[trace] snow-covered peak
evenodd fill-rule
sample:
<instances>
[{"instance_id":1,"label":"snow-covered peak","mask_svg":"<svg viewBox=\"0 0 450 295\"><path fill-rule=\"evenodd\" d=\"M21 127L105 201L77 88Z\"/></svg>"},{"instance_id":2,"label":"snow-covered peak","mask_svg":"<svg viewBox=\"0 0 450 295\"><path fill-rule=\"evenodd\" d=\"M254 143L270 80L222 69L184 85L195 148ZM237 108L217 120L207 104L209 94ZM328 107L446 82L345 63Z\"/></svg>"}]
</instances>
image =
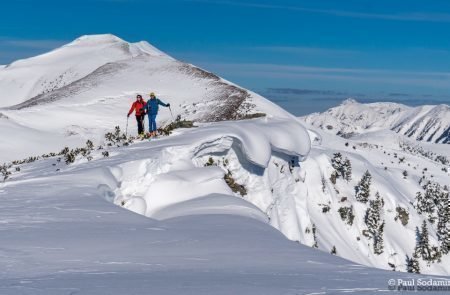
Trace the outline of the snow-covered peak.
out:
<instances>
[{"instance_id":1,"label":"snow-covered peak","mask_svg":"<svg viewBox=\"0 0 450 295\"><path fill-rule=\"evenodd\" d=\"M85 77L106 64L120 61L129 60L141 56L154 57L172 59L168 56L145 41L134 43L129 43L118 37L110 34L104 34L100 35L85 35L67 44L42 55L16 61L7 66L0 66L0 107L7 107L21 103L36 96L41 95L56 90L82 78Z\"/></svg>"},{"instance_id":2,"label":"snow-covered peak","mask_svg":"<svg viewBox=\"0 0 450 295\"><path fill-rule=\"evenodd\" d=\"M96 34L92 35L84 35L76 39L72 42L64 46L68 46L78 44L89 45L101 43L127 43L127 42L120 38L112 34Z\"/></svg>"},{"instance_id":3,"label":"snow-covered peak","mask_svg":"<svg viewBox=\"0 0 450 295\"><path fill-rule=\"evenodd\" d=\"M351 98L348 98L344 100L344 102L343 100L341 104L342 106L347 105L355 104L359 104L355 99Z\"/></svg>"},{"instance_id":4,"label":"snow-covered peak","mask_svg":"<svg viewBox=\"0 0 450 295\"><path fill-rule=\"evenodd\" d=\"M77 46L78 47L87 47L91 48L109 46L117 46L121 47L125 50L128 50L130 54L134 57L142 54L146 54L156 56L165 56L167 55L153 46L146 41L141 41L134 43L128 42L114 35L110 34L98 34L96 35L84 35L65 45L62 48Z\"/></svg>"}]
</instances>

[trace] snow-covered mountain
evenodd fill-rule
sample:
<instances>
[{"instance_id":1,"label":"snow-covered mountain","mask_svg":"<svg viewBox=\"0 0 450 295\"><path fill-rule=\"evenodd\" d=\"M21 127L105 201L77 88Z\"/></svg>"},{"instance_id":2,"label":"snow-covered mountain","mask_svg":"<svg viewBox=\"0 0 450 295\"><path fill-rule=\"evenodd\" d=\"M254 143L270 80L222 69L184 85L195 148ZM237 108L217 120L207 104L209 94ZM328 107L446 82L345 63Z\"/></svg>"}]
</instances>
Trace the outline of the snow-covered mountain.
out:
<instances>
[{"instance_id":1,"label":"snow-covered mountain","mask_svg":"<svg viewBox=\"0 0 450 295\"><path fill-rule=\"evenodd\" d=\"M450 275L450 255L443 253L445 226L450 231L450 219L441 218L445 208L435 203L432 212L422 212L415 194L427 195L429 200L442 202L450 184L450 152L447 145L417 141L391 130L411 109L397 104L380 104L368 107L348 101L340 108L341 116L327 116L338 126L352 127L347 112L364 115L359 121L371 122L356 128L355 135L347 139L326 132L328 121L318 125L306 119L306 123L260 96L199 68L175 60L144 42L130 44L110 34L84 37L42 56L16 62L0 70L0 92L9 91L10 95L1 99L0 130L4 139L0 144L0 172L8 177L0 186L0 194L8 205L0 209L3 218L0 227L7 242L0 249L0 263L9 267L0 274L0 286L7 285L5 293L13 293L18 284L32 294L80 290L80 282L93 293L139 293L150 284L157 293L177 294L182 287L183 293L260 294L365 291L385 290L388 278L411 278L410 274L395 274L362 267L332 256L330 252L359 264L404 272L411 268L412 261L425 274ZM196 121L196 128L177 129L169 136L148 142L105 139L104 134L118 125L124 131L127 125L126 114L137 93L145 94L153 90L163 100L171 103L174 116ZM415 249L425 219L429 251L439 250L442 256L432 260ZM71 152L56 154L65 146L81 148L89 138L95 147L85 149L72 159ZM361 201L362 179L367 170L370 175L366 201ZM163 125L173 120L168 109L162 109L157 122ZM118 277L123 284L101 290L99 286ZM275 228L289 239L320 250L314 250L287 241L271 229ZM23 162L7 162L47 153L38 160L30 158ZM45 88L42 83L26 83L46 80L56 87ZM77 74L64 76L64 82L54 82L66 71ZM131 119L128 134L135 134L135 124ZM213 277L228 277L233 283L218 281ZM441 195L435 200L434 196L437 186ZM239 283L241 274L248 283ZM446 124L444 118L436 124ZM213 286L221 289L212 293Z\"/></svg>"},{"instance_id":2,"label":"snow-covered mountain","mask_svg":"<svg viewBox=\"0 0 450 295\"><path fill-rule=\"evenodd\" d=\"M60 149L66 145L73 146L84 143L88 138L101 138L106 131L118 125L125 129L126 123L126 115L138 92L148 99L149 92L155 92L160 99L170 103L174 116L180 115L185 119L207 122L242 118L257 113L280 117L292 117L289 113L258 95L237 86L195 66L178 61L156 49L146 42L130 43L111 35L95 35L82 37L62 47L40 56L15 62L0 69L0 118L0 131L10 139L0 143L0 162L28 156L30 147L14 134L26 134L31 138L35 138L34 149L39 155L49 150ZM159 117L162 123L172 120L171 113L167 110L163 110ZM41 134L47 134L48 142L40 142Z\"/></svg>"},{"instance_id":3,"label":"snow-covered mountain","mask_svg":"<svg viewBox=\"0 0 450 295\"><path fill-rule=\"evenodd\" d=\"M450 106L445 104L436 106L430 105L415 107L409 107L401 104L393 103L377 103L361 104L352 99L348 99L338 106L334 107L323 113L316 113L302 117L305 121L314 126L338 135L349 137L358 134L369 132L389 129L417 140L422 141L438 143L450 143Z\"/></svg>"}]
</instances>

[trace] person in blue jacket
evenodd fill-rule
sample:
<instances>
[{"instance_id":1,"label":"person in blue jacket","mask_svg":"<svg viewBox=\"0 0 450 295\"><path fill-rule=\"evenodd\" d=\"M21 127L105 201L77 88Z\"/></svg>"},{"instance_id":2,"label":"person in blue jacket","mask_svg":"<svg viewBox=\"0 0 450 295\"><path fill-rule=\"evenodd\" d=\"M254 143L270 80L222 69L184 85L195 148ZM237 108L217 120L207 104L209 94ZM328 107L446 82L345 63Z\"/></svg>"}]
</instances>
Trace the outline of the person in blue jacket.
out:
<instances>
[{"instance_id":1,"label":"person in blue jacket","mask_svg":"<svg viewBox=\"0 0 450 295\"><path fill-rule=\"evenodd\" d=\"M159 108L159 104L165 107L170 107L169 103L167 104L161 101L160 99L156 98L155 94L153 92L151 93L150 94L150 98L147 102L144 107L146 113L147 113L149 121L149 128L150 136L156 136L157 127L156 124L156 117L158 113Z\"/></svg>"}]
</instances>

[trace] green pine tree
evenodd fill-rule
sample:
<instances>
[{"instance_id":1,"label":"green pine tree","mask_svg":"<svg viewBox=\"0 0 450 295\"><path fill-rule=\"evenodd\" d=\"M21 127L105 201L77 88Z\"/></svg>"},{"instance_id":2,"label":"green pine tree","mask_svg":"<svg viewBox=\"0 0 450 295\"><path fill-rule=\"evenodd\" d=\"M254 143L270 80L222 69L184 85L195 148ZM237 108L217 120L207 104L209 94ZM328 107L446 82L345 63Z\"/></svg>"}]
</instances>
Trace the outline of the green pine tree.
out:
<instances>
[{"instance_id":1,"label":"green pine tree","mask_svg":"<svg viewBox=\"0 0 450 295\"><path fill-rule=\"evenodd\" d=\"M429 235L427 226L427 222L424 220L422 224L421 229L416 228L416 233L417 231L418 235L415 252L419 258L420 257L426 261L430 261L431 259L431 249L429 243Z\"/></svg>"},{"instance_id":2,"label":"green pine tree","mask_svg":"<svg viewBox=\"0 0 450 295\"><path fill-rule=\"evenodd\" d=\"M437 235L440 242L440 252L443 254L448 254L450 251L450 197L449 193L443 190L440 196L440 200L437 207L438 208L437 212L438 216L437 231Z\"/></svg>"},{"instance_id":3,"label":"green pine tree","mask_svg":"<svg viewBox=\"0 0 450 295\"><path fill-rule=\"evenodd\" d=\"M351 180L352 176L352 168L350 160L347 157L344 162L343 171L344 169L344 178L347 182Z\"/></svg>"},{"instance_id":4,"label":"green pine tree","mask_svg":"<svg viewBox=\"0 0 450 295\"><path fill-rule=\"evenodd\" d=\"M375 200L370 200L369 204L369 208L367 209L365 218L365 222L368 228L369 233L371 234L374 241L373 246L375 254L379 254L383 253L384 245L383 232L384 234L384 222L381 217L382 209L384 205L384 201L381 197L377 191L376 195Z\"/></svg>"},{"instance_id":5,"label":"green pine tree","mask_svg":"<svg viewBox=\"0 0 450 295\"><path fill-rule=\"evenodd\" d=\"M420 266L418 258L419 258L415 252L412 257L407 256L406 258L407 268L407 272L411 273L415 273L419 274L420 272Z\"/></svg>"},{"instance_id":6,"label":"green pine tree","mask_svg":"<svg viewBox=\"0 0 450 295\"><path fill-rule=\"evenodd\" d=\"M365 203L369 200L370 192L370 188L372 177L368 170L363 174L363 175L357 186L355 188L357 202L358 201Z\"/></svg>"}]
</instances>

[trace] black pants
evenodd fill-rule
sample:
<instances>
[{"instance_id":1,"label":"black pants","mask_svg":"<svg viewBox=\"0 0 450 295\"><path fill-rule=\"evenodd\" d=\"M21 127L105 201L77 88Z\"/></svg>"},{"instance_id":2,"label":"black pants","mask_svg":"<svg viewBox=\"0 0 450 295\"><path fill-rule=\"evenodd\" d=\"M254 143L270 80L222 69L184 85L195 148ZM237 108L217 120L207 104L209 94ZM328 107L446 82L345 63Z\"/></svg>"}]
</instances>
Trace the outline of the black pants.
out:
<instances>
[{"instance_id":1,"label":"black pants","mask_svg":"<svg viewBox=\"0 0 450 295\"><path fill-rule=\"evenodd\" d=\"M144 133L144 121L145 115L138 115L140 116L136 116L137 123L138 129L138 134Z\"/></svg>"}]
</instances>

